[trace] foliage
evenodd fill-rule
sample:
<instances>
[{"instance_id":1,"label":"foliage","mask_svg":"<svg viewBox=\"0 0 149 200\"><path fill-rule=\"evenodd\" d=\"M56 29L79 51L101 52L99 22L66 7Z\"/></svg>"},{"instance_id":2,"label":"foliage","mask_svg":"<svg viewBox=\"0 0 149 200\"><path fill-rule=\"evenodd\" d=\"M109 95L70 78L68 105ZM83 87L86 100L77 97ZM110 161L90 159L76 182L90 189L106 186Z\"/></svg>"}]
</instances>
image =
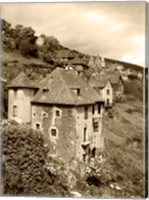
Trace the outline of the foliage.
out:
<instances>
[{"instance_id":1,"label":"foliage","mask_svg":"<svg viewBox=\"0 0 149 200\"><path fill-rule=\"evenodd\" d=\"M30 40L22 40L20 43L20 47L19 48L23 56L26 56L37 57L37 49L35 45L30 42Z\"/></svg>"},{"instance_id":2,"label":"foliage","mask_svg":"<svg viewBox=\"0 0 149 200\"><path fill-rule=\"evenodd\" d=\"M124 93L128 95L131 95L136 98L142 101L143 99L143 86L141 81L139 80L133 80L125 82L124 89Z\"/></svg>"},{"instance_id":3,"label":"foliage","mask_svg":"<svg viewBox=\"0 0 149 200\"><path fill-rule=\"evenodd\" d=\"M3 153L2 161L3 167L3 193L9 195L59 195L64 196L68 194L68 186L66 185L67 181L65 179L67 177L57 173L58 169L52 172L52 168L47 168L47 163L48 149L44 145L44 140L43 136L39 131L35 131L25 125L20 126L20 125L15 126L11 125L6 125L3 129L2 139L3 145L3 149L2 147ZM56 162L50 159L48 167L52 162ZM58 166L57 162L54 166ZM64 172L60 171L62 173Z\"/></svg>"},{"instance_id":4,"label":"foliage","mask_svg":"<svg viewBox=\"0 0 149 200\"><path fill-rule=\"evenodd\" d=\"M93 159L86 168L85 171L85 178L88 184L91 185L99 186L100 182L101 171L103 166L103 161L98 158L99 159Z\"/></svg>"}]
</instances>

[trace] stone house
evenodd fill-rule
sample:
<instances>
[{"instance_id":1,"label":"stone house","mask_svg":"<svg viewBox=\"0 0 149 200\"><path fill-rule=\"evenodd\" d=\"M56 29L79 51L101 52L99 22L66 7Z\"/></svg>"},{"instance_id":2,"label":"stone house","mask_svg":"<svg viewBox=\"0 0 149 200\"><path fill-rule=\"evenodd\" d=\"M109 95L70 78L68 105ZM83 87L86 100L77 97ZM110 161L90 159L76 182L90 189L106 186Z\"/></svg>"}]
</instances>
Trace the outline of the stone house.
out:
<instances>
[{"instance_id":1,"label":"stone house","mask_svg":"<svg viewBox=\"0 0 149 200\"><path fill-rule=\"evenodd\" d=\"M83 75L85 72L86 71L90 68L89 67L85 62L84 60L77 57L75 58L74 59L69 61L65 63L65 69L68 70L68 69L73 70L75 71L77 75L83 76Z\"/></svg>"},{"instance_id":2,"label":"stone house","mask_svg":"<svg viewBox=\"0 0 149 200\"><path fill-rule=\"evenodd\" d=\"M112 85L110 81L107 76L96 76L98 77L93 78L95 77L91 77L89 81L89 85L94 88L97 92L98 94L102 96L105 102L105 106L106 108L111 107L112 107L113 101L113 90Z\"/></svg>"},{"instance_id":3,"label":"stone house","mask_svg":"<svg viewBox=\"0 0 149 200\"><path fill-rule=\"evenodd\" d=\"M8 117L17 121L18 122L22 123L26 123L31 122L31 101L36 93L38 89L38 85L28 79L24 73L25 72L21 72L8 86Z\"/></svg>"},{"instance_id":4,"label":"stone house","mask_svg":"<svg viewBox=\"0 0 149 200\"><path fill-rule=\"evenodd\" d=\"M47 139L47 144L49 144L52 154L61 156L66 161L70 161L76 158L86 161L95 156L96 152L102 151L104 146L104 138L102 133L103 109L104 100L97 93L93 88L88 85L78 76L73 71L56 68L53 72L37 84L33 83L22 73L15 78L9 86L9 118L12 118L20 122L30 122L33 129L41 130Z\"/></svg>"},{"instance_id":5,"label":"stone house","mask_svg":"<svg viewBox=\"0 0 149 200\"><path fill-rule=\"evenodd\" d=\"M107 75L109 80L110 80L113 90L113 95L114 97L120 94L123 94L124 92L124 82L121 75L119 74L121 73L112 73L114 74L109 74Z\"/></svg>"}]
</instances>

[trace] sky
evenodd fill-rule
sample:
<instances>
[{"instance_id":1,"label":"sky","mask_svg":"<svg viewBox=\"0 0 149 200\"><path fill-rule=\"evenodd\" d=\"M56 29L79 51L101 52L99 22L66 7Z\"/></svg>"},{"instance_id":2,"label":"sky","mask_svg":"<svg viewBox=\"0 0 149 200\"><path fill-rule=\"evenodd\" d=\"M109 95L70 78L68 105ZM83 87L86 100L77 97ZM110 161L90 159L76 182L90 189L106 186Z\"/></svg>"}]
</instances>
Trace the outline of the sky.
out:
<instances>
[{"instance_id":1,"label":"sky","mask_svg":"<svg viewBox=\"0 0 149 200\"><path fill-rule=\"evenodd\" d=\"M103 57L116 59L140 65L145 66L145 2L84 2L80 3L76 2L77 3L19 3L13 3L1 4L1 18L3 18L10 23L11 23L14 28L18 23L26 27L32 27L36 31L36 35L44 34L48 36L52 35L58 39L62 45L72 49L74 49L90 55L99 55Z\"/></svg>"}]
</instances>

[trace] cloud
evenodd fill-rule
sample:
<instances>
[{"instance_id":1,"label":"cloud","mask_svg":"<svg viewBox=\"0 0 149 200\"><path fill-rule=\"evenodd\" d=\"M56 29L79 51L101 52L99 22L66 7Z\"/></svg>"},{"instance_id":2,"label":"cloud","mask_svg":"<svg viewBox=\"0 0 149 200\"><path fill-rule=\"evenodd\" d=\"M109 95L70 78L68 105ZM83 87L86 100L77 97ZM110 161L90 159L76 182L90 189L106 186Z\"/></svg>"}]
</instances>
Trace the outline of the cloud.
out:
<instances>
[{"instance_id":1,"label":"cloud","mask_svg":"<svg viewBox=\"0 0 149 200\"><path fill-rule=\"evenodd\" d=\"M86 18L91 21L94 22L101 22L99 23L104 22L106 21L106 16L103 14L102 14L92 11L93 12L89 12L85 13Z\"/></svg>"},{"instance_id":2,"label":"cloud","mask_svg":"<svg viewBox=\"0 0 149 200\"><path fill-rule=\"evenodd\" d=\"M145 44L145 2L97 2L79 3L75 3L29 3L2 4L1 9L2 13L1 16L11 23L14 26L18 24L21 24L25 26L31 26L36 32L38 36L43 33L49 36L54 35L59 40L61 44L70 48L78 50L88 54L95 55L99 54L105 57L120 59L126 58L130 60L129 55L133 63L140 64L144 63L144 56L139 56L145 54L143 45Z\"/></svg>"}]
</instances>

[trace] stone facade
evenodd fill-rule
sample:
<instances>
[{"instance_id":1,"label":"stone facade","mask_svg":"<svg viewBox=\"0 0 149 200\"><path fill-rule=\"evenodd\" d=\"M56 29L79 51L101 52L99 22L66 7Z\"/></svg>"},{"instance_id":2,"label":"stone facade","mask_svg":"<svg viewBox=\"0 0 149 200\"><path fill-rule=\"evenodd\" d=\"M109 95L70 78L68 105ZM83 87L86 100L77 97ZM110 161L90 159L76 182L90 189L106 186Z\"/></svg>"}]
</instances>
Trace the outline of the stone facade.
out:
<instances>
[{"instance_id":1,"label":"stone facade","mask_svg":"<svg viewBox=\"0 0 149 200\"><path fill-rule=\"evenodd\" d=\"M60 155L66 161L73 159L76 155L76 132L75 123L76 125L74 111L75 113L75 108L70 106L55 106L49 105L45 106L45 105L32 104L32 120L31 122L32 128L42 130L45 135L51 146L50 149L51 149L51 153L55 155Z\"/></svg>"},{"instance_id":2,"label":"stone facade","mask_svg":"<svg viewBox=\"0 0 149 200\"><path fill-rule=\"evenodd\" d=\"M32 123L32 128L36 129L40 129L46 136L48 142L48 139L51 146L51 153L55 155L59 155L61 157L66 161L69 161L75 158L86 161L90 158L92 152L96 149L102 151L103 147L102 123L102 118L103 106L99 104L87 106L61 106L49 105L45 106L36 104L32 104L32 118L31 125ZM94 105L94 110L93 108Z\"/></svg>"},{"instance_id":3,"label":"stone facade","mask_svg":"<svg viewBox=\"0 0 149 200\"><path fill-rule=\"evenodd\" d=\"M100 151L102 151L103 147L103 143L102 126L102 122L103 106L99 104L94 104L96 105L92 105L85 107L81 106L76 108L76 115L75 113L76 119L76 125L77 141L76 145L77 149L77 157L81 159L82 160L86 161L92 156L92 152L97 149ZM87 108L87 116L85 116L86 114L85 108Z\"/></svg>"}]
</instances>

